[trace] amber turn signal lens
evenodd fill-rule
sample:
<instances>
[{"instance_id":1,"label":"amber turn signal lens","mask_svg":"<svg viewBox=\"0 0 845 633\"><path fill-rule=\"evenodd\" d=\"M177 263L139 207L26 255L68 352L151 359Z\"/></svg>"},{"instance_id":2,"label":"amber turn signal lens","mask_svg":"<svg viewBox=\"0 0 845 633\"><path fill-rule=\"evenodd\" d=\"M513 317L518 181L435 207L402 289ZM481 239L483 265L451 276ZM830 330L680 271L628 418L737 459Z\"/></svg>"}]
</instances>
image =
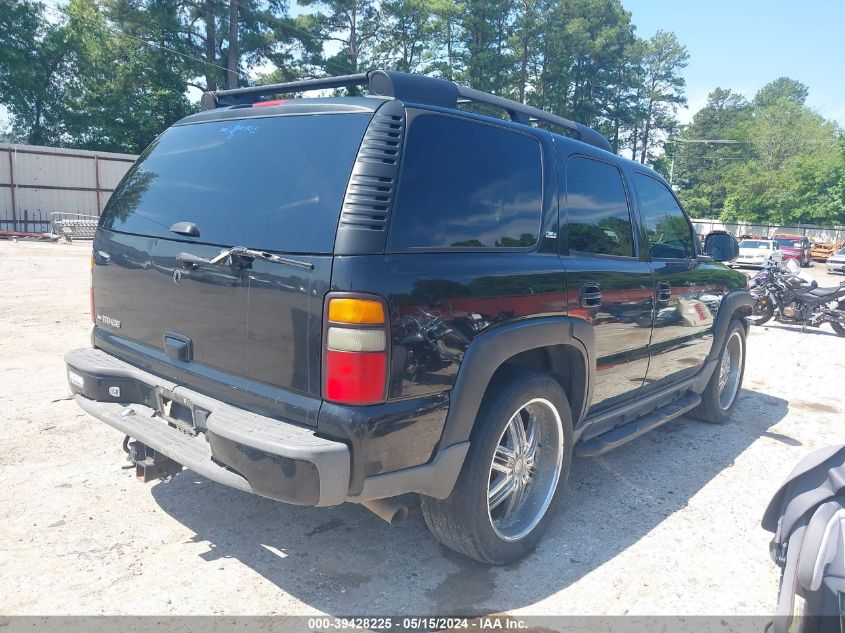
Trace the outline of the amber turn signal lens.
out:
<instances>
[{"instance_id":1,"label":"amber turn signal lens","mask_svg":"<svg viewBox=\"0 0 845 633\"><path fill-rule=\"evenodd\" d=\"M381 324L385 322L384 310L382 304L377 301L353 298L335 298L330 300L329 305L329 320L338 323L361 324Z\"/></svg>"}]
</instances>

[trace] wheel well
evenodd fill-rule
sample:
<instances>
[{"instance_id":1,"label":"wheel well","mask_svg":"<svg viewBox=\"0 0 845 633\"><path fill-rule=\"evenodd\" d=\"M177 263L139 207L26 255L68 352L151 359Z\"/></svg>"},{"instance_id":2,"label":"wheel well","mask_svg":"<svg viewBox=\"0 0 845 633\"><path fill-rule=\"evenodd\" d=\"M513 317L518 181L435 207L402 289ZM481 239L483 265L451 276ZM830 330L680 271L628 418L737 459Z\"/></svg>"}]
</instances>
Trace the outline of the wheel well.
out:
<instances>
[{"instance_id":1,"label":"wheel well","mask_svg":"<svg viewBox=\"0 0 845 633\"><path fill-rule=\"evenodd\" d=\"M587 389L587 373L583 356L576 348L568 345L555 345L527 350L514 355L503 362L496 370L491 378L487 391L501 378L503 374L515 368L524 368L548 374L559 383L567 396L573 417L573 423L577 423L583 414Z\"/></svg>"},{"instance_id":2,"label":"wheel well","mask_svg":"<svg viewBox=\"0 0 845 633\"><path fill-rule=\"evenodd\" d=\"M745 330L747 336L749 329L749 325L745 318L752 316L752 306L743 305L738 307L734 313L734 318L740 318Z\"/></svg>"}]
</instances>

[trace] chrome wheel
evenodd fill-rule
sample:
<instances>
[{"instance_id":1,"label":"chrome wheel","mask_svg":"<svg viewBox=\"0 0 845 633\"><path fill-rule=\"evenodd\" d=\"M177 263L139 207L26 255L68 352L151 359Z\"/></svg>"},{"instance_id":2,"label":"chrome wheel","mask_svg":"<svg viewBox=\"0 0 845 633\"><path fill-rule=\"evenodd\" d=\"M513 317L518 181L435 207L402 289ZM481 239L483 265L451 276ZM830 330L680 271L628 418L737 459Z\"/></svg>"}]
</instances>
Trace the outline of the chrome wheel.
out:
<instances>
[{"instance_id":1,"label":"chrome wheel","mask_svg":"<svg viewBox=\"0 0 845 633\"><path fill-rule=\"evenodd\" d=\"M720 405L724 411L731 407L739 389L743 363L743 355L744 351L742 338L739 332L735 330L728 340L723 353L719 369L718 395Z\"/></svg>"},{"instance_id":2,"label":"chrome wheel","mask_svg":"<svg viewBox=\"0 0 845 633\"><path fill-rule=\"evenodd\" d=\"M511 416L502 433L494 453L489 472L488 485L488 514L493 530L500 539L507 541L515 541L521 539L531 532L543 518L554 496L561 473L564 451L564 438L560 414L552 403L545 399L537 398L525 403Z\"/></svg>"}]
</instances>

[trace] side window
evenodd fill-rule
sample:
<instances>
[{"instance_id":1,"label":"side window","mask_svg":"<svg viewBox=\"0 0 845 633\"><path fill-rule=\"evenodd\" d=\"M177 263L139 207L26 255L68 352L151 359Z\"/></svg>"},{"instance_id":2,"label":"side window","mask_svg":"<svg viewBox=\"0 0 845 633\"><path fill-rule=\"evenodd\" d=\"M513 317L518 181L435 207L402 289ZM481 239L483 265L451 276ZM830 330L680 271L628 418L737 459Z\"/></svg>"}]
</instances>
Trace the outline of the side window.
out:
<instances>
[{"instance_id":1,"label":"side window","mask_svg":"<svg viewBox=\"0 0 845 633\"><path fill-rule=\"evenodd\" d=\"M447 116L420 115L410 125L388 241L389 249L474 247L495 249L534 246L538 239L542 208L542 168L539 142L532 137L495 126Z\"/></svg>"},{"instance_id":2,"label":"side window","mask_svg":"<svg viewBox=\"0 0 845 633\"><path fill-rule=\"evenodd\" d=\"M690 223L668 188L658 180L643 174L637 173L635 179L640 205L642 220L647 234L651 256L655 258L691 258L695 256Z\"/></svg>"},{"instance_id":3,"label":"side window","mask_svg":"<svg viewBox=\"0 0 845 633\"><path fill-rule=\"evenodd\" d=\"M578 156L569 158L566 164L566 184L564 238L570 252L576 252L605 255L633 256L634 252L631 216L621 174L614 165Z\"/></svg>"}]
</instances>

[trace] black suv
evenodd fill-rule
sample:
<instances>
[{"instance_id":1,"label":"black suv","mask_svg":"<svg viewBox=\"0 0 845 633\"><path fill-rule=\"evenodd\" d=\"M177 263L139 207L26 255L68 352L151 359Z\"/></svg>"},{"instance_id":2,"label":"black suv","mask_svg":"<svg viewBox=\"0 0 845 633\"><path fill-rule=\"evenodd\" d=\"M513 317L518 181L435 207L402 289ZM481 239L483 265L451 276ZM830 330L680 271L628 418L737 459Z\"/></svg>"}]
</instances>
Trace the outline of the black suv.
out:
<instances>
[{"instance_id":1,"label":"black suv","mask_svg":"<svg viewBox=\"0 0 845 633\"><path fill-rule=\"evenodd\" d=\"M179 121L153 142L122 181L104 211L92 248L92 347L66 353L68 380L81 408L127 435L124 447L143 478L173 475L184 466L215 481L288 503L319 506L361 502L392 523L408 513L396 496L419 492L424 521L442 544L483 562L505 565L529 552L546 528L563 493L573 455L596 456L687 412L709 422L724 422L734 407L743 376L747 317L752 303L744 276L715 261L735 255L735 242L724 234L704 256L689 220L666 183L650 169L612 154L607 140L590 128L515 102L434 78L378 70L367 74L206 93L202 112ZM364 85L367 97L266 99L273 95ZM504 111L508 121L467 111L482 108Z\"/></svg>"}]
</instances>

